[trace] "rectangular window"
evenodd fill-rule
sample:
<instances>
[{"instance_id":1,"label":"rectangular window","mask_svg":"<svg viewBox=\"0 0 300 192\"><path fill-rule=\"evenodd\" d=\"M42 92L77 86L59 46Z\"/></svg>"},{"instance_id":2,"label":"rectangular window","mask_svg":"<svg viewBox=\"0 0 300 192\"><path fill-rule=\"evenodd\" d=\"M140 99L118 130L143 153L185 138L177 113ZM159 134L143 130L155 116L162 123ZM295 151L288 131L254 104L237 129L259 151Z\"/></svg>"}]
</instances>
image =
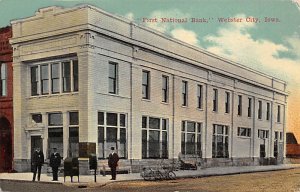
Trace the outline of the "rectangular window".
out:
<instances>
[{"instance_id":1,"label":"rectangular window","mask_svg":"<svg viewBox=\"0 0 300 192\"><path fill-rule=\"evenodd\" d=\"M281 121L281 109L279 104L277 107L277 122L280 123Z\"/></svg>"},{"instance_id":2,"label":"rectangular window","mask_svg":"<svg viewBox=\"0 0 300 192\"><path fill-rule=\"evenodd\" d=\"M53 148L57 148L57 152L60 152L58 153L63 154L63 128L61 127L49 127L48 130L48 157L50 157L51 153Z\"/></svg>"},{"instance_id":3,"label":"rectangular window","mask_svg":"<svg viewBox=\"0 0 300 192\"><path fill-rule=\"evenodd\" d=\"M202 85L198 85L197 88L197 105L198 109L202 109L203 107L203 86Z\"/></svg>"},{"instance_id":4,"label":"rectangular window","mask_svg":"<svg viewBox=\"0 0 300 192\"><path fill-rule=\"evenodd\" d=\"M238 95L238 115L241 116L242 114L242 95Z\"/></svg>"},{"instance_id":5,"label":"rectangular window","mask_svg":"<svg viewBox=\"0 0 300 192\"><path fill-rule=\"evenodd\" d=\"M33 66L35 67L31 67L30 71L31 69L31 95L34 96L39 94L38 88L39 84L37 83L39 83L38 70L38 66Z\"/></svg>"},{"instance_id":6,"label":"rectangular window","mask_svg":"<svg viewBox=\"0 0 300 192\"><path fill-rule=\"evenodd\" d=\"M270 103L267 103L266 116L266 120L270 120Z\"/></svg>"},{"instance_id":7,"label":"rectangular window","mask_svg":"<svg viewBox=\"0 0 300 192\"><path fill-rule=\"evenodd\" d=\"M49 69L48 65L41 65L40 70L41 68L41 93L42 95L49 94L49 72L48 68Z\"/></svg>"},{"instance_id":8,"label":"rectangular window","mask_svg":"<svg viewBox=\"0 0 300 192\"><path fill-rule=\"evenodd\" d=\"M225 113L229 113L230 111L230 93L229 92L225 92Z\"/></svg>"},{"instance_id":9,"label":"rectangular window","mask_svg":"<svg viewBox=\"0 0 300 192\"><path fill-rule=\"evenodd\" d=\"M186 81L182 81L182 106L187 106L188 104L187 99L188 101L188 82Z\"/></svg>"},{"instance_id":10,"label":"rectangular window","mask_svg":"<svg viewBox=\"0 0 300 192\"><path fill-rule=\"evenodd\" d=\"M202 123L200 123L189 121L182 121L181 143L181 153L184 155L196 155L199 157L203 156L202 155L201 148L201 131Z\"/></svg>"},{"instance_id":11,"label":"rectangular window","mask_svg":"<svg viewBox=\"0 0 300 192\"><path fill-rule=\"evenodd\" d=\"M143 71L142 82L142 98L145 99L150 99L150 92L149 92L150 87L149 83L150 85L150 72L148 71Z\"/></svg>"},{"instance_id":12,"label":"rectangular window","mask_svg":"<svg viewBox=\"0 0 300 192\"><path fill-rule=\"evenodd\" d=\"M116 113L98 112L98 157L101 159L107 158L110 152L110 148L113 147L116 149L120 158L126 158L127 156L127 150L126 146L127 136L127 130L126 115L121 113Z\"/></svg>"},{"instance_id":13,"label":"rectangular window","mask_svg":"<svg viewBox=\"0 0 300 192\"><path fill-rule=\"evenodd\" d=\"M3 63L0 63L0 96L7 96L7 65Z\"/></svg>"},{"instance_id":14,"label":"rectangular window","mask_svg":"<svg viewBox=\"0 0 300 192\"><path fill-rule=\"evenodd\" d=\"M258 101L258 119L262 119L262 101Z\"/></svg>"},{"instance_id":15,"label":"rectangular window","mask_svg":"<svg viewBox=\"0 0 300 192\"><path fill-rule=\"evenodd\" d=\"M39 94L45 95L49 94L49 86L51 89L51 93L58 94L56 93L78 92L78 60L67 60L69 61L58 62L50 64L44 64L30 67L31 85L31 96L41 95ZM50 74L49 72L50 69ZM50 83L49 81L50 78Z\"/></svg>"},{"instance_id":16,"label":"rectangular window","mask_svg":"<svg viewBox=\"0 0 300 192\"><path fill-rule=\"evenodd\" d=\"M217 112L218 108L218 90L217 89L213 89L213 111L216 112Z\"/></svg>"},{"instance_id":17,"label":"rectangular window","mask_svg":"<svg viewBox=\"0 0 300 192\"><path fill-rule=\"evenodd\" d=\"M65 62L63 62L62 65L62 74L63 88L63 92L71 92L71 62L69 61Z\"/></svg>"},{"instance_id":18,"label":"rectangular window","mask_svg":"<svg viewBox=\"0 0 300 192\"><path fill-rule=\"evenodd\" d=\"M164 76L163 74L162 79L162 102L168 102L169 92L168 88L169 86L169 78L168 76Z\"/></svg>"},{"instance_id":19,"label":"rectangular window","mask_svg":"<svg viewBox=\"0 0 300 192\"><path fill-rule=\"evenodd\" d=\"M248 117L252 117L252 98L248 98Z\"/></svg>"},{"instance_id":20,"label":"rectangular window","mask_svg":"<svg viewBox=\"0 0 300 192\"><path fill-rule=\"evenodd\" d=\"M49 113L48 116L48 125L51 126L62 126L63 124L63 120L62 113Z\"/></svg>"},{"instance_id":21,"label":"rectangular window","mask_svg":"<svg viewBox=\"0 0 300 192\"><path fill-rule=\"evenodd\" d=\"M152 117L147 116L143 116L142 119L142 157L143 159L150 158L156 158L156 159L160 158L164 159L168 158L168 121L167 119Z\"/></svg>"},{"instance_id":22,"label":"rectangular window","mask_svg":"<svg viewBox=\"0 0 300 192\"><path fill-rule=\"evenodd\" d=\"M267 130L258 129L258 138L263 139L267 139L269 136L269 131Z\"/></svg>"},{"instance_id":23,"label":"rectangular window","mask_svg":"<svg viewBox=\"0 0 300 192\"><path fill-rule=\"evenodd\" d=\"M109 84L109 93L113 94L117 94L117 71L118 65L117 63L109 62L109 78L108 76Z\"/></svg>"},{"instance_id":24,"label":"rectangular window","mask_svg":"<svg viewBox=\"0 0 300 192\"><path fill-rule=\"evenodd\" d=\"M51 64L51 89L52 93L59 93L60 91L60 82L59 78L60 80L59 64L57 63L53 64Z\"/></svg>"},{"instance_id":25,"label":"rectangular window","mask_svg":"<svg viewBox=\"0 0 300 192\"><path fill-rule=\"evenodd\" d=\"M228 145L229 147L229 137L228 132L229 134L228 126L214 124L213 127L213 132L212 151L212 157L215 158L228 158L229 156Z\"/></svg>"},{"instance_id":26,"label":"rectangular window","mask_svg":"<svg viewBox=\"0 0 300 192\"><path fill-rule=\"evenodd\" d=\"M250 128L238 127L238 136L249 137L251 137L251 129Z\"/></svg>"}]
</instances>

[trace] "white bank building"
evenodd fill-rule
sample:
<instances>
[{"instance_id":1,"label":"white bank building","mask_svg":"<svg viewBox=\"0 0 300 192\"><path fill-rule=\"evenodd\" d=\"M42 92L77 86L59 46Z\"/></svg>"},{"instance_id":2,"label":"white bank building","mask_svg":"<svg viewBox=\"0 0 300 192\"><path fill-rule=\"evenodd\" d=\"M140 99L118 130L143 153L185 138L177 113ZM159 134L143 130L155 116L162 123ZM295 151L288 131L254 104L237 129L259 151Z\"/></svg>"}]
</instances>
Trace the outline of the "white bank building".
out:
<instances>
[{"instance_id":1,"label":"white bank building","mask_svg":"<svg viewBox=\"0 0 300 192\"><path fill-rule=\"evenodd\" d=\"M286 82L246 67L203 50L166 36L156 31L121 18L89 5L83 5L72 8L50 7L39 9L34 16L12 21L13 36L11 43L13 47L14 125L14 168L18 171L30 171L31 153L35 147L41 147L47 160L54 146L64 157L79 157L81 173L87 173L89 154L96 154L99 164L105 164L111 147L115 147L121 159L120 166L130 167L131 171L136 172L146 165L156 164L164 159L171 162L180 158L184 160L193 160L204 167L219 166L273 164L282 163L285 157L285 144L287 95Z\"/></svg>"}]
</instances>

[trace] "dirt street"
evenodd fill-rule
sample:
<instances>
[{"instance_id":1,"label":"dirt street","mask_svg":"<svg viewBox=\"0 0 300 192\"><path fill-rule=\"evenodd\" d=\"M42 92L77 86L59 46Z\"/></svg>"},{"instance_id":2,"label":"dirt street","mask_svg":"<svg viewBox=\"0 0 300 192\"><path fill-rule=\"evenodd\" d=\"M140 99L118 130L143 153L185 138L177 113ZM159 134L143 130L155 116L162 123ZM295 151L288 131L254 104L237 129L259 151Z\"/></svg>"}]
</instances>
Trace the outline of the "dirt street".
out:
<instances>
[{"instance_id":1,"label":"dirt street","mask_svg":"<svg viewBox=\"0 0 300 192\"><path fill-rule=\"evenodd\" d=\"M192 191L226 191L226 192L230 191L235 192L239 191L243 191L285 192L300 192L300 169L291 169L293 170L278 171L255 173L248 174L232 175L212 177L201 178L187 179L180 179L173 181L145 182L136 181L134 182L121 182L110 184L102 188L103 191L118 191L122 188L122 191L147 191L151 192L156 191L162 192L163 191L183 192Z\"/></svg>"}]
</instances>

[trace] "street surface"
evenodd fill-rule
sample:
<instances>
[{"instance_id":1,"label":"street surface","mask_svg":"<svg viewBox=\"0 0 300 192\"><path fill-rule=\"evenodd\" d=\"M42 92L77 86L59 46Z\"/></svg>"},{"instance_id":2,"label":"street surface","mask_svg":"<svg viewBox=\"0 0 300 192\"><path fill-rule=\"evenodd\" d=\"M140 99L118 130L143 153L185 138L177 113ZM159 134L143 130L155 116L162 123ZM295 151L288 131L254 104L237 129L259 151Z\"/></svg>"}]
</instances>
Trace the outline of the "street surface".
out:
<instances>
[{"instance_id":1,"label":"street surface","mask_svg":"<svg viewBox=\"0 0 300 192\"><path fill-rule=\"evenodd\" d=\"M130 192L184 192L205 192L230 191L234 192L241 191L253 191L276 192L300 192L300 169L291 169L293 170L275 171L267 172L232 175L211 177L199 178L179 179L171 181L159 181L155 182L147 181L149 182L141 181L127 181L110 183L102 187L90 185L91 186L79 186L75 183L70 186L59 184L31 182L4 181L0 181L0 192L66 192L70 191L75 192L94 192L98 191L109 192L115 191ZM80 187L86 187L84 188L78 188Z\"/></svg>"}]
</instances>

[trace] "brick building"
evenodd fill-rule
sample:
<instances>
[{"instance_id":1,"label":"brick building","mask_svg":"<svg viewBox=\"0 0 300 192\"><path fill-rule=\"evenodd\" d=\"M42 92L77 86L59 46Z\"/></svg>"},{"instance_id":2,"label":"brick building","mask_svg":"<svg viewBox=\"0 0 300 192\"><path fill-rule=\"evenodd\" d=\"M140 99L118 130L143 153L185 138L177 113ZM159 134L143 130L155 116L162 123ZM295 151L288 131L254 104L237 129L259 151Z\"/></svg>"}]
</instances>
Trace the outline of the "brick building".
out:
<instances>
[{"instance_id":1,"label":"brick building","mask_svg":"<svg viewBox=\"0 0 300 192\"><path fill-rule=\"evenodd\" d=\"M202 166L243 165L255 165L268 162L264 160L274 159L280 164L285 156L285 135L287 95L285 82L218 56L201 49L171 38L149 28L141 26L92 6L85 5L72 8L50 7L38 10L34 16L12 21L13 35L11 42L14 49L14 102L15 130L14 139L19 145L14 145L14 164L16 170L23 171L30 169L31 152L35 146L40 146L48 158L52 148L56 147L64 158L79 156L81 173L88 173L88 153L96 153L100 164L106 164L110 147L115 146L121 158L120 165L129 166L132 171L139 171L142 166L160 162L162 158L169 162L179 157L201 162Z\"/></svg>"},{"instance_id":2,"label":"brick building","mask_svg":"<svg viewBox=\"0 0 300 192\"><path fill-rule=\"evenodd\" d=\"M13 87L12 89L13 83L13 79L12 74L13 76L12 63L12 49L9 43L9 39L12 35L11 27L0 28L0 172L4 172L12 170L13 145Z\"/></svg>"}]
</instances>

